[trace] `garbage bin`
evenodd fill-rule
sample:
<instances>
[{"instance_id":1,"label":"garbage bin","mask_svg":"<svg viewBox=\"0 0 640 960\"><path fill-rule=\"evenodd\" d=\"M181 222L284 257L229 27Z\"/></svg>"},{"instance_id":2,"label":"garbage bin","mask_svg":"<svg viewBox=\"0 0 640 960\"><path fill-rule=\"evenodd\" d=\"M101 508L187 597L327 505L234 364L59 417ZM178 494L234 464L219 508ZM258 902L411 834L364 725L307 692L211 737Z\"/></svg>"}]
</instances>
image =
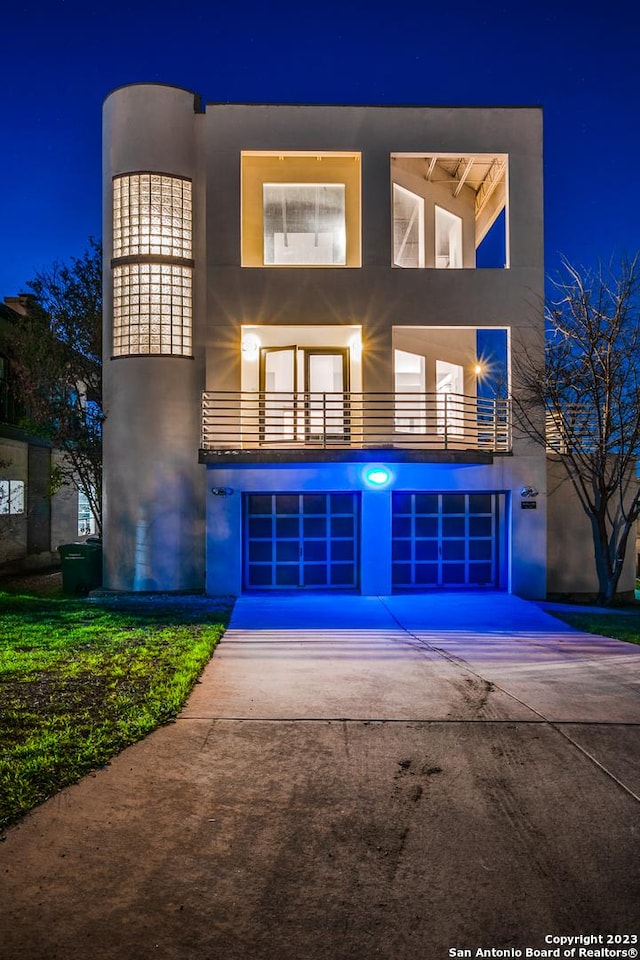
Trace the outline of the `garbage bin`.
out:
<instances>
[{"instance_id":1,"label":"garbage bin","mask_svg":"<svg viewBox=\"0 0 640 960\"><path fill-rule=\"evenodd\" d=\"M95 539L82 543L63 544L57 548L61 558L61 564L63 592L74 596L86 596L90 590L100 587L102 583L102 545L100 541Z\"/></svg>"}]
</instances>

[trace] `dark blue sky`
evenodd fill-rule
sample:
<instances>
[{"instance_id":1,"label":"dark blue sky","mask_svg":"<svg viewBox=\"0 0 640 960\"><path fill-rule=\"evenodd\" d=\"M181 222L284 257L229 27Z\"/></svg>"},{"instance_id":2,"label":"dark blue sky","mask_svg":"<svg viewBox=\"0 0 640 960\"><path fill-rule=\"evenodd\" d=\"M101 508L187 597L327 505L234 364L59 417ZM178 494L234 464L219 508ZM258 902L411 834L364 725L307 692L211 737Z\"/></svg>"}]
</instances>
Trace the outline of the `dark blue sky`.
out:
<instances>
[{"instance_id":1,"label":"dark blue sky","mask_svg":"<svg viewBox=\"0 0 640 960\"><path fill-rule=\"evenodd\" d=\"M39 269L83 252L88 235L101 236L101 111L103 98L114 87L137 81L163 82L194 89L207 101L457 105L543 105L545 122L546 272L556 273L561 253L580 266L640 250L640 182L636 168L640 147L640 124L638 115L640 6L633 0L594 5L585 0L526 2L383 3L379 0L332 2L201 2L57 0L15 1L1 14L2 52L0 182L0 298L19 292Z\"/></svg>"}]
</instances>

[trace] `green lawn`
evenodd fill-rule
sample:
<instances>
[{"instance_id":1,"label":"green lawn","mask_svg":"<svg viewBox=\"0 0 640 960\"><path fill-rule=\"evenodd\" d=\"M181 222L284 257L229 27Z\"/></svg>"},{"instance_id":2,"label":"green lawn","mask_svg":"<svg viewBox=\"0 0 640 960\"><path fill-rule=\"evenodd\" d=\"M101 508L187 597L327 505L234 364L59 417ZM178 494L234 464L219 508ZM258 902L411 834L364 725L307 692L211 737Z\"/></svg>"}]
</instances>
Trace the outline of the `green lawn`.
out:
<instances>
[{"instance_id":1,"label":"green lawn","mask_svg":"<svg viewBox=\"0 0 640 960\"><path fill-rule=\"evenodd\" d=\"M640 644L640 609L626 612L614 612L602 614L591 612L562 612L552 611L554 616L579 630L615 638L636 644Z\"/></svg>"},{"instance_id":2,"label":"green lawn","mask_svg":"<svg viewBox=\"0 0 640 960\"><path fill-rule=\"evenodd\" d=\"M78 600L52 596L18 595L0 591L0 826L5 826L64 786L74 782L158 726L174 718L210 656L227 623L232 605L191 604L178 600Z\"/></svg>"}]
</instances>

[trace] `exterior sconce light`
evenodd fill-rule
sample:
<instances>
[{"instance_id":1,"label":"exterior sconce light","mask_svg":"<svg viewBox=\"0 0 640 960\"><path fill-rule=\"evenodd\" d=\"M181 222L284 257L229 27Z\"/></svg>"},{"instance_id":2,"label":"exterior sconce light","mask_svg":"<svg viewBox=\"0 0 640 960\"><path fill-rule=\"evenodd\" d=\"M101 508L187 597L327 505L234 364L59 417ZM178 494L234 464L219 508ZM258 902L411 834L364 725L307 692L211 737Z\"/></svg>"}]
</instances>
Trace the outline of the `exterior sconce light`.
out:
<instances>
[{"instance_id":1,"label":"exterior sconce light","mask_svg":"<svg viewBox=\"0 0 640 960\"><path fill-rule=\"evenodd\" d=\"M228 487L211 487L211 493L215 496L220 496L224 497L229 496L233 494L233 489Z\"/></svg>"},{"instance_id":2,"label":"exterior sconce light","mask_svg":"<svg viewBox=\"0 0 640 960\"><path fill-rule=\"evenodd\" d=\"M353 360L360 360L362 356L362 352L363 348L361 337L357 335L350 340L349 345L351 356Z\"/></svg>"},{"instance_id":3,"label":"exterior sconce light","mask_svg":"<svg viewBox=\"0 0 640 960\"><path fill-rule=\"evenodd\" d=\"M248 360L257 360L259 352L260 341L257 335L249 333L242 338L241 348L244 358Z\"/></svg>"},{"instance_id":4,"label":"exterior sconce light","mask_svg":"<svg viewBox=\"0 0 640 960\"><path fill-rule=\"evenodd\" d=\"M539 495L539 491L535 487L531 486L523 486L520 490L520 497L527 499L531 499L535 498Z\"/></svg>"}]
</instances>

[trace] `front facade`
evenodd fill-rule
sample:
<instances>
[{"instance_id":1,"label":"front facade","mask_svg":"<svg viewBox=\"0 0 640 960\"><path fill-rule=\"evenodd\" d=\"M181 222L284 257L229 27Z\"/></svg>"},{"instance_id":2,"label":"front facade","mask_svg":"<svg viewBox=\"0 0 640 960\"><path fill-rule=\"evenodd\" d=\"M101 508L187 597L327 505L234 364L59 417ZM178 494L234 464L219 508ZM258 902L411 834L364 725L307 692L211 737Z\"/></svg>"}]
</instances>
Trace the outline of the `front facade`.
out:
<instances>
[{"instance_id":1,"label":"front facade","mask_svg":"<svg viewBox=\"0 0 640 960\"><path fill-rule=\"evenodd\" d=\"M141 84L118 89L107 98L104 111L105 380L105 587L121 590L206 590L209 594L315 589L383 595L414 590L506 590L532 599L547 590L546 452L512 429L511 367L517 350L539 351L543 324L542 119L539 108L293 106L201 104L193 93L168 86Z\"/></svg>"}]
</instances>

